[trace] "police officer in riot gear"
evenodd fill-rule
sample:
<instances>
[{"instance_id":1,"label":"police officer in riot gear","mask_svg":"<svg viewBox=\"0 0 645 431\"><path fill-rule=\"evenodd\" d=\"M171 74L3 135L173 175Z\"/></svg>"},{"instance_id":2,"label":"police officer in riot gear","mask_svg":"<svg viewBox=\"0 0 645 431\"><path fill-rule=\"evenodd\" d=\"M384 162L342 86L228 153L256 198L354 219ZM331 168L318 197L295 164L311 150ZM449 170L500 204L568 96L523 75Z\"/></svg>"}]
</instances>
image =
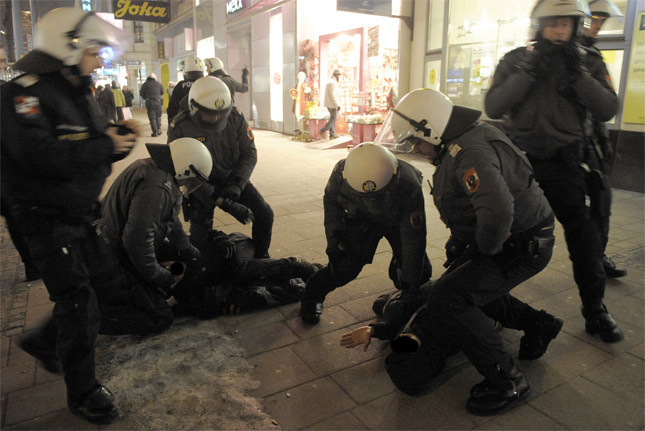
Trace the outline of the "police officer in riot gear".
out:
<instances>
[{"instance_id":1,"label":"police officer in riot gear","mask_svg":"<svg viewBox=\"0 0 645 431\"><path fill-rule=\"evenodd\" d=\"M301 305L300 316L305 323L313 325L318 323L323 310L323 303L327 293L356 279L365 264L371 263L379 241L385 236L392 248L393 256L390 268L390 276L397 287L402 290L408 304L413 304L418 294L418 287L431 276L431 265L425 253L426 235L424 200L422 190L422 174L409 163L396 159L392 153L383 147L369 142L355 147L346 159L339 161L334 168L324 192L324 220L329 264L309 279Z\"/></svg>"},{"instance_id":2,"label":"police officer in riot gear","mask_svg":"<svg viewBox=\"0 0 645 431\"><path fill-rule=\"evenodd\" d=\"M98 197L113 162L127 155L139 134L139 128L135 121L122 122L122 127L109 127L92 96L90 89L92 71L101 66L101 47L118 47L128 39L126 35L94 14L73 8L59 8L51 11L41 18L35 30L34 49L13 66L27 73L2 86L1 128L2 174L3 190L22 225L22 229L31 254L37 264L54 306L55 321L42 330L21 339L21 346L31 354L48 363L60 361L67 388L67 403L71 412L95 424L110 423L118 417L113 394L96 380L94 357L95 342L100 320L95 290L110 288L110 267L104 265L105 245L97 235L93 224L98 216ZM57 354L46 354L55 346Z\"/></svg>"},{"instance_id":3,"label":"police officer in riot gear","mask_svg":"<svg viewBox=\"0 0 645 431\"><path fill-rule=\"evenodd\" d=\"M627 271L622 268L618 268L611 258L605 254L608 239L610 211L612 198L611 187L608 181L609 169L613 156L613 152L607 128L604 122L595 119L588 114L585 123L585 139L587 144L584 149L583 159L584 163L583 168L586 172L588 192L590 199L590 214L591 218L598 228L602 253L602 264L606 275L610 278L619 278L627 275ZM600 51L595 45L598 34L606 20L612 17L622 19L623 14L611 0L593 0L589 5L592 16L591 26L585 29L582 36L579 40L580 44L587 49L588 56L597 58L589 68L593 76L609 76Z\"/></svg>"},{"instance_id":4,"label":"police officer in riot gear","mask_svg":"<svg viewBox=\"0 0 645 431\"><path fill-rule=\"evenodd\" d=\"M433 176L433 198L442 220L465 247L446 272L437 280L422 287L430 321L441 329L439 341L443 344L455 343L466 355L485 380L472 388L466 408L473 414L488 415L500 413L511 408L529 392L529 384L506 351L490 316L499 316L504 325L516 329L526 328L519 357L539 357L543 352L531 352L532 339L540 340L543 347L558 334L563 322L546 313L536 319L528 306L509 294L513 288L544 269L552 256L554 220L553 212L533 176L533 171L527 159L504 134L489 124L477 121L481 111L454 105L444 94L428 89L418 89L409 93L400 100L384 123L380 132L391 135L395 143L409 142L414 152L423 154L437 167ZM532 325L527 319L535 319Z\"/></svg>"},{"instance_id":5,"label":"police officer in riot gear","mask_svg":"<svg viewBox=\"0 0 645 431\"><path fill-rule=\"evenodd\" d=\"M180 278L160 264L160 253L165 261L170 256L181 259L191 265L198 264L201 254L190 242L179 220L182 196L187 196L207 181L212 168L212 159L206 147L200 142L191 138L180 138L168 144L146 144L151 158L141 159L134 162L120 174L110 188L104 199L99 227L103 238L123 270L127 292L117 291L106 292L99 296L99 303L111 317L105 316L101 333L114 335L125 333L143 334L156 333L168 328L173 320L173 315L166 301Z\"/></svg>"},{"instance_id":6,"label":"police officer in riot gear","mask_svg":"<svg viewBox=\"0 0 645 431\"><path fill-rule=\"evenodd\" d=\"M618 107L618 99L607 77L599 72L605 70L599 57L591 55L576 42L576 34L581 34L588 12L587 3L580 0L539 0L531 15L535 44L513 50L504 56L495 71L493 83L485 99L486 112L491 119L504 117L503 130L519 148L525 151L534 169L536 178L562 226L573 266L573 273L582 301L582 313L586 322L586 331L591 334L599 334L602 341L609 343L621 341L624 335L603 303L606 279L601 261L602 253L598 232L590 217L586 201L587 190L586 175L581 166L580 150L584 145L584 123L589 112L596 121L607 121L615 115Z\"/></svg>"},{"instance_id":7,"label":"police officer in riot gear","mask_svg":"<svg viewBox=\"0 0 645 431\"><path fill-rule=\"evenodd\" d=\"M249 69L244 66L242 73L242 82L239 82L229 75L224 68L223 63L218 57L213 57L205 60L208 75L221 79L229 88L233 101L236 92L245 93L249 91L249 81L248 77L249 73Z\"/></svg>"},{"instance_id":8,"label":"police officer in riot gear","mask_svg":"<svg viewBox=\"0 0 645 431\"><path fill-rule=\"evenodd\" d=\"M181 110L180 101L189 94L191 87L195 81L204 76L204 72L205 68L204 63L198 56L188 56L184 61L184 65L183 69L184 75L184 79L175 85L167 107L168 123L170 124L173 119Z\"/></svg>"},{"instance_id":9,"label":"police officer in riot gear","mask_svg":"<svg viewBox=\"0 0 645 431\"><path fill-rule=\"evenodd\" d=\"M257 152L252 131L244 118L233 105L228 87L220 79L208 76L198 80L193 84L188 97L189 110L181 112L172 122L169 131L169 141L182 137L193 137L204 143L211 153L213 160L213 169L209 178L209 187L202 187L188 199L188 207L184 205L184 216L190 220L190 232L193 243L201 249L203 244L198 241L204 241L213 226L213 213L216 206L232 215L243 224L253 221L252 238L255 244L255 257L267 257L271 239L274 213L271 208L259 192L249 180L257 161Z\"/></svg>"}]
</instances>

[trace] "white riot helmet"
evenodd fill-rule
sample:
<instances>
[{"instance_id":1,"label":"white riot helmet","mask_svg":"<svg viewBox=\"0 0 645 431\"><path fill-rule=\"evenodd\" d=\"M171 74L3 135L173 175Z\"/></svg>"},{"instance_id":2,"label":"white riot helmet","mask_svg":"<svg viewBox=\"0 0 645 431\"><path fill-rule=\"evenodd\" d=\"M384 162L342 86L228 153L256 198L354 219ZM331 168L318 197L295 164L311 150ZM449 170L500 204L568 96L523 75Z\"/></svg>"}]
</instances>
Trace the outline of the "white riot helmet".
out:
<instances>
[{"instance_id":1,"label":"white riot helmet","mask_svg":"<svg viewBox=\"0 0 645 431\"><path fill-rule=\"evenodd\" d=\"M219 58L215 57L205 59L205 63L207 68L207 72L210 73L220 70L225 73L223 62Z\"/></svg>"},{"instance_id":2,"label":"white riot helmet","mask_svg":"<svg viewBox=\"0 0 645 431\"><path fill-rule=\"evenodd\" d=\"M74 66L80 63L86 48L95 47L111 47L115 52L126 47L131 39L127 34L91 12L87 12L77 8L64 7L51 10L38 21L34 33L34 51L40 51L60 60L67 66ZM116 55L112 51L110 55Z\"/></svg>"},{"instance_id":3,"label":"white riot helmet","mask_svg":"<svg viewBox=\"0 0 645 431\"><path fill-rule=\"evenodd\" d=\"M574 26L575 30L572 40L581 35L585 28L590 26L591 13L588 4L586 0L539 0L531 13L531 39L537 40L541 31L542 20L546 18L563 17L570 17L575 18L575 22Z\"/></svg>"},{"instance_id":4,"label":"white riot helmet","mask_svg":"<svg viewBox=\"0 0 645 431\"><path fill-rule=\"evenodd\" d=\"M613 1L609 0L592 0L589 4L589 8L593 17L599 17L610 18L612 17L623 18L624 16L621 10L615 5Z\"/></svg>"},{"instance_id":5,"label":"white riot helmet","mask_svg":"<svg viewBox=\"0 0 645 431\"><path fill-rule=\"evenodd\" d=\"M191 115L206 126L210 127L214 126L217 131L223 130L226 125L227 120L233 104L229 88L225 83L218 78L210 76L206 76L195 81L191 87L188 96L188 102ZM204 122L203 116L198 115L200 111L206 114L211 115L219 114L215 122Z\"/></svg>"},{"instance_id":6,"label":"white riot helmet","mask_svg":"<svg viewBox=\"0 0 645 431\"><path fill-rule=\"evenodd\" d=\"M417 89L406 94L388 114L374 142L383 145L397 152L410 152L414 143L406 141L411 138L421 139L433 145L438 145L455 138L467 131L480 116L481 111L456 105L445 95L433 89Z\"/></svg>"},{"instance_id":7,"label":"white riot helmet","mask_svg":"<svg viewBox=\"0 0 645 431\"><path fill-rule=\"evenodd\" d=\"M199 57L195 56L189 56L185 58L184 63L183 70L185 79L194 81L204 76L204 72L205 68L204 63Z\"/></svg>"},{"instance_id":8,"label":"white riot helmet","mask_svg":"<svg viewBox=\"0 0 645 431\"><path fill-rule=\"evenodd\" d=\"M352 149L345 161L342 176L367 211L371 213L380 213L387 209L395 192L399 177L399 162L389 150L382 146L371 143L363 143Z\"/></svg>"},{"instance_id":9,"label":"white riot helmet","mask_svg":"<svg viewBox=\"0 0 645 431\"><path fill-rule=\"evenodd\" d=\"M173 175L181 183L186 183L190 179L199 180L192 182L194 186L207 181L212 169L212 157L205 145L196 139L185 137L174 140L167 145L147 143L146 147L152 158L160 169Z\"/></svg>"}]
</instances>

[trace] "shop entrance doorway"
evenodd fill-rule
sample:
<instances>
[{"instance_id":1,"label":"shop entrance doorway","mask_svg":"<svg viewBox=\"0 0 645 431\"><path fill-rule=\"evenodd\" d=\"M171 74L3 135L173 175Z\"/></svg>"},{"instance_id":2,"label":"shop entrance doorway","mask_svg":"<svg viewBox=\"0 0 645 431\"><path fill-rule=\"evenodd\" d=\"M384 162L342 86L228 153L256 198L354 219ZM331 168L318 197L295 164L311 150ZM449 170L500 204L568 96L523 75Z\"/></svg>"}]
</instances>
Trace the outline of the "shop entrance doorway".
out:
<instances>
[{"instance_id":1,"label":"shop entrance doorway","mask_svg":"<svg viewBox=\"0 0 645 431\"><path fill-rule=\"evenodd\" d=\"M359 92L364 90L365 53L364 34L364 27L350 30L319 36L320 86L319 90L321 107L324 106L325 87L331 78L331 75L336 68L342 73L338 83L338 101L342 109L337 118L336 127L336 133L344 134L348 132L347 116L353 115L358 113L357 97Z\"/></svg>"}]
</instances>

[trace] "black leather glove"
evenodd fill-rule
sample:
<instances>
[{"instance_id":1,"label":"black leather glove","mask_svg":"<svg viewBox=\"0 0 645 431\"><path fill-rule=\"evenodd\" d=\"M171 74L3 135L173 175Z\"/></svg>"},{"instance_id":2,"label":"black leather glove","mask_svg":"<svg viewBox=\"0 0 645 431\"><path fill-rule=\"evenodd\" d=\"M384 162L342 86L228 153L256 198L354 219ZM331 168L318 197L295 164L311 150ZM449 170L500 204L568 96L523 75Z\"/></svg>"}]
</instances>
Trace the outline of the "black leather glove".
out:
<instances>
[{"instance_id":1,"label":"black leather glove","mask_svg":"<svg viewBox=\"0 0 645 431\"><path fill-rule=\"evenodd\" d=\"M574 82L582 78L583 74L589 74L586 64L587 62L587 52L583 47L576 43L566 45L565 52L568 60L565 63L569 77Z\"/></svg>"},{"instance_id":2,"label":"black leather glove","mask_svg":"<svg viewBox=\"0 0 645 431\"><path fill-rule=\"evenodd\" d=\"M526 51L523 60L516 66L521 70L534 79L538 79L544 69L553 49L553 45L549 42L543 41L538 41L537 43L526 47Z\"/></svg>"},{"instance_id":3,"label":"black leather glove","mask_svg":"<svg viewBox=\"0 0 645 431\"><path fill-rule=\"evenodd\" d=\"M252 211L247 207L241 204L234 202L230 199L226 198L220 206L221 209L230 214L237 219L240 223L245 224L250 221L254 221L254 216Z\"/></svg>"},{"instance_id":4,"label":"black leather glove","mask_svg":"<svg viewBox=\"0 0 645 431\"><path fill-rule=\"evenodd\" d=\"M239 200L241 193L241 188L235 185L228 185L221 191L220 196L224 199L229 199L235 202Z\"/></svg>"},{"instance_id":5,"label":"black leather glove","mask_svg":"<svg viewBox=\"0 0 645 431\"><path fill-rule=\"evenodd\" d=\"M201 258L201 252L195 246L191 245L187 248L182 250L179 250L179 257L185 262L190 263L188 262L199 261Z\"/></svg>"},{"instance_id":6,"label":"black leather glove","mask_svg":"<svg viewBox=\"0 0 645 431\"><path fill-rule=\"evenodd\" d=\"M248 79L249 69L246 67L244 67L242 71L242 81L244 82Z\"/></svg>"}]
</instances>

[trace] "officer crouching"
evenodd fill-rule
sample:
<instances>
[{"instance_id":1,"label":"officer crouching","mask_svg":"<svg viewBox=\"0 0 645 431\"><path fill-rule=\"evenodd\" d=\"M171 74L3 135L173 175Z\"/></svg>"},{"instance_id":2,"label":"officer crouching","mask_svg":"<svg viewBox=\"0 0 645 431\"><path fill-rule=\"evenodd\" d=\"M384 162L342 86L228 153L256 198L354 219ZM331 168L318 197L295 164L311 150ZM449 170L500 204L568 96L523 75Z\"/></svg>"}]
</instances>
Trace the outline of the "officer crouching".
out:
<instances>
[{"instance_id":1,"label":"officer crouching","mask_svg":"<svg viewBox=\"0 0 645 431\"><path fill-rule=\"evenodd\" d=\"M552 255L554 219L553 213L534 177L532 168L527 159L504 134L492 126L478 121L481 111L454 105L446 95L430 89L418 89L407 94L386 119L381 132L385 135L391 132L394 142L411 144L413 152L423 154L435 165L433 197L441 218L462 248L454 254L449 270L433 283L422 286L424 300L428 308L428 318L443 329L439 334L442 344L453 344L464 353L485 379L471 389L466 409L477 415L494 415L512 408L529 393L530 386L505 349L490 316L498 316L509 328L522 329L529 318L534 318L527 304L509 295L510 290L546 267ZM542 339L544 351L549 341L557 336L563 322L544 312L543 318L536 321L525 337ZM544 352L529 352L520 348L520 357L540 355Z\"/></svg>"}]
</instances>

